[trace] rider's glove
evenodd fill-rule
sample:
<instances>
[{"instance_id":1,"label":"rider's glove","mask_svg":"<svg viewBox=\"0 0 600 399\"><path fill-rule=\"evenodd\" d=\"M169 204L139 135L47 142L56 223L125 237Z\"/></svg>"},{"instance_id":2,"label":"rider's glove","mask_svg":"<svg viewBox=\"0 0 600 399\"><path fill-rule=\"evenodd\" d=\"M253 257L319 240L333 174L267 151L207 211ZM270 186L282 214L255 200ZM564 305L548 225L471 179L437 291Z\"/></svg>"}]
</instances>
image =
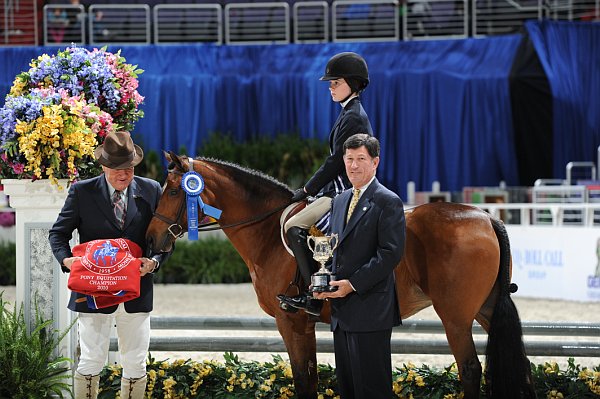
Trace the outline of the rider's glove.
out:
<instances>
[{"instance_id":1,"label":"rider's glove","mask_svg":"<svg viewBox=\"0 0 600 399\"><path fill-rule=\"evenodd\" d=\"M292 202L297 202L302 200L308 197L308 195L304 190L303 188L298 188L300 189L295 190L293 195L291 199Z\"/></svg>"}]
</instances>

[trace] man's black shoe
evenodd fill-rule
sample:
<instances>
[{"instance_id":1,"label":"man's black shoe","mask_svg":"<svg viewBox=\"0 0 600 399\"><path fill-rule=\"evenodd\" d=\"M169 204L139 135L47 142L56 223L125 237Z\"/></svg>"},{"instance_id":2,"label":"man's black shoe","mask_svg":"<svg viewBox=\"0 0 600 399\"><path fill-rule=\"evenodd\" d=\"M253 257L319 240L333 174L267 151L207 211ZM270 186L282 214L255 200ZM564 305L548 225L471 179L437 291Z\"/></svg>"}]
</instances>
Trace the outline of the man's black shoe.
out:
<instances>
[{"instance_id":1,"label":"man's black shoe","mask_svg":"<svg viewBox=\"0 0 600 399\"><path fill-rule=\"evenodd\" d=\"M294 308L304 310L305 312L315 316L320 316L320 312L322 308L323 304L321 300L315 299L310 296L306 294L291 297L287 296L281 296L280 301Z\"/></svg>"}]
</instances>

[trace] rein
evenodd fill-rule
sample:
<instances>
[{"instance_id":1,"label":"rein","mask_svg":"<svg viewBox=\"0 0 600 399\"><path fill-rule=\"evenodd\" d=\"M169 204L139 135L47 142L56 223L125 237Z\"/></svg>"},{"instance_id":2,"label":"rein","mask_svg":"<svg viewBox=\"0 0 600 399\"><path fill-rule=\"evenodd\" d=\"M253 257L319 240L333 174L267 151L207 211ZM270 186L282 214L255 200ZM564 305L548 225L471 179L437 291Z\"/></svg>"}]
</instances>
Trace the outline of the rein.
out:
<instances>
[{"instance_id":1,"label":"rein","mask_svg":"<svg viewBox=\"0 0 600 399\"><path fill-rule=\"evenodd\" d=\"M284 209L292 203L285 204L257 216L244 220L224 225L218 225L218 222L211 222L199 225L197 229L200 232L220 230L240 226L253 224L261 221ZM186 205L184 200L180 206L175 221L157 212L153 212L153 216L169 225L168 230L171 235L176 239L182 237L185 231L180 222ZM168 172L179 175L183 175L184 174L176 170L172 170ZM183 190L180 186L177 190Z\"/></svg>"}]
</instances>

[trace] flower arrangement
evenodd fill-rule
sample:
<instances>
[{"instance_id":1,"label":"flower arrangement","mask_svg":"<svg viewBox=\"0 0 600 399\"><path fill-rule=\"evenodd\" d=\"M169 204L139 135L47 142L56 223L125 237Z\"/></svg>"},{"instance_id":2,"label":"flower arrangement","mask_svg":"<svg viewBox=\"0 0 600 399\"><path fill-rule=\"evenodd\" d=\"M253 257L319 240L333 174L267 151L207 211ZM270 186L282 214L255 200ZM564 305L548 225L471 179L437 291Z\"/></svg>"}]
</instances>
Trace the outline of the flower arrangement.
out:
<instances>
[{"instance_id":1,"label":"flower arrangement","mask_svg":"<svg viewBox=\"0 0 600 399\"><path fill-rule=\"evenodd\" d=\"M96 175L100 169L93 156L94 150L109 132L120 130L131 131L134 123L144 115L139 106L144 99L137 91L138 83L137 76L144 71L127 63L120 53L107 53L106 48L89 50L74 46L51 56L44 54L31 61L29 70L17 75L0 111L0 178L35 179L47 178L58 186L58 179L68 179L72 181Z\"/></svg>"},{"instance_id":2,"label":"flower arrangement","mask_svg":"<svg viewBox=\"0 0 600 399\"><path fill-rule=\"evenodd\" d=\"M254 398L291 399L296 397L294 389L290 364L275 354L272 362L261 363L253 361L241 362L236 355L226 351L223 363L212 360L199 362L189 360L157 361L150 356L147 363L148 379L146 398L186 399L201 398ZM537 395L539 399L579 398L600 398L600 365L592 369L582 368L574 363L574 359L570 358L566 370L561 370L555 362L549 362L536 366L532 364L532 371ZM393 389L396 396L401 399L463 399L456 363L441 370L423 364L420 368L409 362L393 371ZM119 397L121 370L120 366L106 366L101 374L99 399L111 399ZM318 399L339 399L335 370L331 365L318 364L319 378ZM481 396L486 397L482 389Z\"/></svg>"}]
</instances>

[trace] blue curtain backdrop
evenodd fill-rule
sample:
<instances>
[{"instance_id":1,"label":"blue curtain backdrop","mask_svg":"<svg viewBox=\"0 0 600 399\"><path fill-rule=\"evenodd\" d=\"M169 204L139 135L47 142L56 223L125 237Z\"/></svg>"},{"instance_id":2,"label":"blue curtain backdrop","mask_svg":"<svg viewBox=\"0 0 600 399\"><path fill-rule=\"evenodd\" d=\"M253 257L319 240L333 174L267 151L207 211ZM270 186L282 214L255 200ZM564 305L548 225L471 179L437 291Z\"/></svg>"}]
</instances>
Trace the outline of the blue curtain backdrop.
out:
<instances>
[{"instance_id":1,"label":"blue curtain backdrop","mask_svg":"<svg viewBox=\"0 0 600 399\"><path fill-rule=\"evenodd\" d=\"M440 181L442 190L460 191L463 186L494 186L503 180L509 185L519 185L514 145L508 78L515 53L522 35L511 35L481 39L380 43L337 43L307 45L222 46L202 45L168 46L122 46L121 51L126 60L146 70L140 77L140 93L146 97L144 105L145 117L138 123L134 132L136 139L147 150L178 150L184 145L189 155L198 155L203 140L212 132L229 133L241 139L263 135L298 132L303 136L326 139L339 111L339 105L332 103L326 83L318 81L328 59L340 51L354 51L363 55L369 64L371 83L363 95L363 103L382 146L382 162L378 175L383 182L406 199L406 182L415 181L418 190L429 190L433 181ZM544 66L557 75L552 83L555 97L555 115L564 115L553 122L556 131L578 144L558 146L557 175L569 160L590 160L589 153L600 143L598 113L588 111L596 109L600 91L598 85L598 46L598 25L586 24L536 23L528 25L540 46L548 52ZM0 96L7 94L15 75L28 68L29 61L42 53L55 53L55 47L32 48L0 48ZM564 46L559 38L572 43L579 51ZM569 82L561 82L562 75L569 75ZM571 57L559 62L558 57Z\"/></svg>"},{"instance_id":2,"label":"blue curtain backdrop","mask_svg":"<svg viewBox=\"0 0 600 399\"><path fill-rule=\"evenodd\" d=\"M565 178L565 165L571 161L596 161L597 148L600 144L600 23L570 23L545 21L541 23L527 23L527 29L548 78L552 90L554 113L553 119L554 135L554 149L553 160L555 178Z\"/></svg>"}]
</instances>

